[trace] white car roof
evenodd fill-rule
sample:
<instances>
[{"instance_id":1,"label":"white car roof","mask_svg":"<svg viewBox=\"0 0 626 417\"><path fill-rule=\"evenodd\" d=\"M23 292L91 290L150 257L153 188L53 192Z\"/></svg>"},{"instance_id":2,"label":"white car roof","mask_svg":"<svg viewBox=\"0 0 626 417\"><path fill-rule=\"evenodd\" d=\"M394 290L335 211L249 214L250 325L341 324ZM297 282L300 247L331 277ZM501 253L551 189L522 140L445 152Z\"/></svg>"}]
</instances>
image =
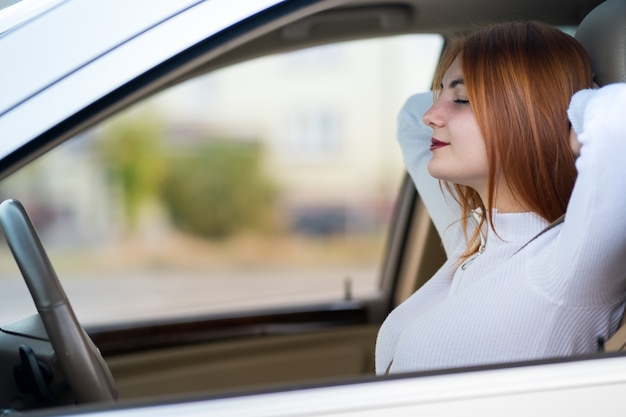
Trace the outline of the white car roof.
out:
<instances>
[{"instance_id":1,"label":"white car roof","mask_svg":"<svg viewBox=\"0 0 626 417\"><path fill-rule=\"evenodd\" d=\"M22 2L4 9L0 14L0 54L3 58L3 64L0 68L0 119L0 159L77 112L164 61L241 20L280 2L276 0L212 0L208 1L190 0L109 0L105 1L87 0L47 1Z\"/></svg>"}]
</instances>

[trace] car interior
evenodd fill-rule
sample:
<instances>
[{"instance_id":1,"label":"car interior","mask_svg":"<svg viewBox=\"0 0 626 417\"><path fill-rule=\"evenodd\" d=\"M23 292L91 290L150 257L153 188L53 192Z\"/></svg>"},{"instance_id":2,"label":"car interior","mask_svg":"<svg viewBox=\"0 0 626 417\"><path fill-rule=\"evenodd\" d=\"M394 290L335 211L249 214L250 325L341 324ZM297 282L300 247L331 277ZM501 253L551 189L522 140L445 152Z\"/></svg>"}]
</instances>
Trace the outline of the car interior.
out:
<instances>
[{"instance_id":1,"label":"car interior","mask_svg":"<svg viewBox=\"0 0 626 417\"><path fill-rule=\"evenodd\" d=\"M49 317L29 318L10 326L3 326L2 339L8 334L35 334L44 339L46 331L53 347L69 344L76 347L76 358L59 363L77 400L83 403L98 401L139 401L280 387L373 377L375 341L379 326L390 311L427 281L446 259L437 233L410 179L405 175L399 190L387 236L383 260L380 266L380 297L359 299L350 297L332 302L231 313L212 314L166 320L147 320L121 324L99 324L81 327L75 316L24 208L18 203L9 201L0 205L0 225L38 307L51 313ZM600 86L626 80L626 2L616 0L562 0L556 1L526 0L479 2L423 0L329 0L310 3L293 11L288 6L276 8L199 45L161 65L124 90L120 95L100 104L71 130L55 138L58 143L147 97L199 76L258 57L344 41L420 33L437 33L447 40L482 23L520 18L544 20L557 26L577 28L576 37L589 52L595 72L595 80ZM607 352L626 348L626 326L622 325L617 334L605 344ZM13 407L15 387L10 386L0 398L4 407ZM20 353L21 366L36 370L32 355L22 349ZM32 397L19 406L26 409L48 403L46 398ZM39 357L50 358L53 354L41 355L46 343L33 346ZM67 394L57 397L58 405L73 401ZM7 340L8 350L17 351L19 346ZM12 364L0 366L7 373L12 372ZM52 386L51 392L64 391L61 386ZM395 146L391 136L388 146ZM85 379L85 369L92 375Z\"/></svg>"}]
</instances>

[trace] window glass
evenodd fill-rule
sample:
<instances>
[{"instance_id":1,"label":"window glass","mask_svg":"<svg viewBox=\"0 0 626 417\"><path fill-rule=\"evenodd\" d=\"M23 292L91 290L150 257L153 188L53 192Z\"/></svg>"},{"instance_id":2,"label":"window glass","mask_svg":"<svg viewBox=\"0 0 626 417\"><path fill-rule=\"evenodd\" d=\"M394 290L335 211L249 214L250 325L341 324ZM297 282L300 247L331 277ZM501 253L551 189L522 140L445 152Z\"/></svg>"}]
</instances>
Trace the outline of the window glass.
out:
<instances>
[{"instance_id":1,"label":"window glass","mask_svg":"<svg viewBox=\"0 0 626 417\"><path fill-rule=\"evenodd\" d=\"M0 183L1 197L20 199L28 210L81 322L90 324L291 305L375 296L388 226L404 168L395 138L396 115L407 96L428 89L442 45L440 37L421 35L342 43L260 58L193 79L153 97L67 142ZM3 246L0 255L0 287L5 303L0 312L3 323L35 312L32 302L8 249Z\"/></svg>"}]
</instances>

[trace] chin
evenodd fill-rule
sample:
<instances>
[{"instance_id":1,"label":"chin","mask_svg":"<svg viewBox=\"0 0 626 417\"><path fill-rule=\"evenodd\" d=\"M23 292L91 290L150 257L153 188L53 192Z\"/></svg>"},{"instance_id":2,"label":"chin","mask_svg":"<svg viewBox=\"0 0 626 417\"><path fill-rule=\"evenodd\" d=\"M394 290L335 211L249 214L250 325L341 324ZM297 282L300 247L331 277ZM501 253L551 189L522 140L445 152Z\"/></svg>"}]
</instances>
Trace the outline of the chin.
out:
<instances>
[{"instance_id":1,"label":"chin","mask_svg":"<svg viewBox=\"0 0 626 417\"><path fill-rule=\"evenodd\" d=\"M449 173L450 174L449 170L445 169L442 165L431 159L427 166L428 173L434 178L445 181L451 181L450 177Z\"/></svg>"}]
</instances>

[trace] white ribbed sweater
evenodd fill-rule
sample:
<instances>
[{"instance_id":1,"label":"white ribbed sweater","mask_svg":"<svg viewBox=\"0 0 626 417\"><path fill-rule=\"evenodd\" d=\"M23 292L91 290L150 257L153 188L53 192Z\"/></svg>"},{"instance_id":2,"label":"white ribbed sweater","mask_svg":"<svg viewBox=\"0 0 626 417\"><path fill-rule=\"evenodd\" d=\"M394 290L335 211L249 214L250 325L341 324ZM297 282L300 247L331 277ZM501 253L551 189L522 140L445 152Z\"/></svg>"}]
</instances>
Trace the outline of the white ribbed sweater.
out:
<instances>
[{"instance_id":1,"label":"white ribbed sweater","mask_svg":"<svg viewBox=\"0 0 626 417\"><path fill-rule=\"evenodd\" d=\"M438 183L427 172L431 131L422 121L422 115L432 103L432 93L417 95L409 99L400 113L398 135L407 169L416 185L442 238L449 260L425 285L391 313L381 327L376 344L376 372L382 375L390 364L392 373L528 360L589 353L597 349L598 338L607 339L618 327L626 291L626 114L626 84L616 84L597 90L580 91L572 98L568 115L583 147L576 163L578 175L564 223L549 230L515 253L549 224L534 213L494 213L494 223L498 236L486 227L485 250L462 269L456 262L465 245L456 203L443 195Z\"/></svg>"}]
</instances>

